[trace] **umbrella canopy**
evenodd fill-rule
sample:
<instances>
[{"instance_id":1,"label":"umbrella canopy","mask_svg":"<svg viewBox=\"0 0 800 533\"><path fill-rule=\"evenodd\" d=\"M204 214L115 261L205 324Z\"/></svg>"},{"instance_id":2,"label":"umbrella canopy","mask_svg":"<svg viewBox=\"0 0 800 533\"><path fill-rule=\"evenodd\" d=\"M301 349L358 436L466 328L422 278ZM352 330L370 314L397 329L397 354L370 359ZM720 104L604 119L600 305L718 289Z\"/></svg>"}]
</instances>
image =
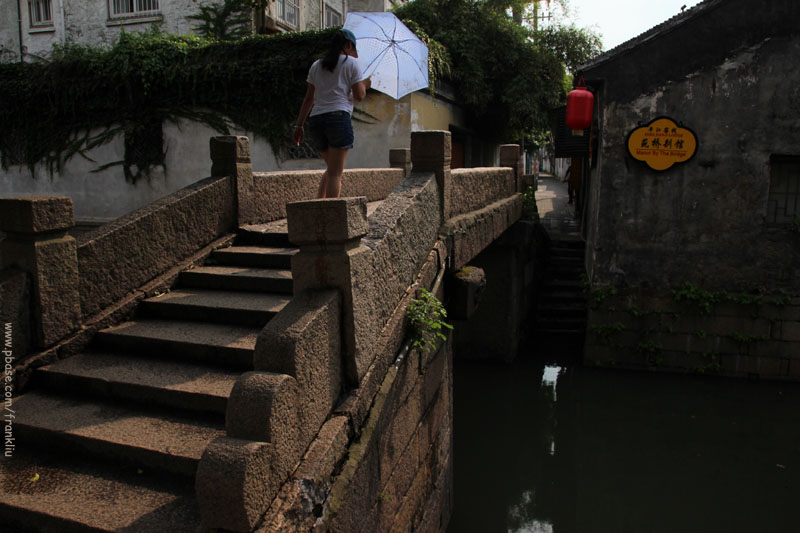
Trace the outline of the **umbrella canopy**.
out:
<instances>
[{"instance_id":1,"label":"umbrella canopy","mask_svg":"<svg viewBox=\"0 0 800 533\"><path fill-rule=\"evenodd\" d=\"M372 77L372 88L398 99L409 93L428 86L428 50L426 45L415 36L393 13L381 12L349 12L343 28L352 31L356 38L359 61L365 74Z\"/></svg>"}]
</instances>

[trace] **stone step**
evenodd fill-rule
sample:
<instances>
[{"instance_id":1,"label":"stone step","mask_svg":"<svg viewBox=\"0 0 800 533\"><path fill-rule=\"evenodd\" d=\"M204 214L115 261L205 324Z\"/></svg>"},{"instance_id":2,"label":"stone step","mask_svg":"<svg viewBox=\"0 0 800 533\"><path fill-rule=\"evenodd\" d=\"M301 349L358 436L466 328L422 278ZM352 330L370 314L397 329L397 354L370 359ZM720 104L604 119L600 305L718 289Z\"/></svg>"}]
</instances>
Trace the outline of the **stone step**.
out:
<instances>
[{"instance_id":1,"label":"stone step","mask_svg":"<svg viewBox=\"0 0 800 533\"><path fill-rule=\"evenodd\" d=\"M556 279L545 277L543 284L543 288L546 290L563 290L573 292L582 292L584 284L580 278L560 279Z\"/></svg>"},{"instance_id":2,"label":"stone step","mask_svg":"<svg viewBox=\"0 0 800 533\"><path fill-rule=\"evenodd\" d=\"M561 305L547 304L543 302L539 304L538 308L537 317L546 318L586 318L586 308L582 305Z\"/></svg>"},{"instance_id":3,"label":"stone step","mask_svg":"<svg viewBox=\"0 0 800 533\"><path fill-rule=\"evenodd\" d=\"M550 302L556 304L581 304L585 306L586 298L581 290L570 290L566 288L552 287L546 287L543 287L540 297L540 302L543 303Z\"/></svg>"},{"instance_id":4,"label":"stone step","mask_svg":"<svg viewBox=\"0 0 800 533\"><path fill-rule=\"evenodd\" d=\"M548 262L547 266L547 270L584 270L584 262L582 257L569 258L561 257L551 257Z\"/></svg>"},{"instance_id":5,"label":"stone step","mask_svg":"<svg viewBox=\"0 0 800 533\"><path fill-rule=\"evenodd\" d=\"M33 377L34 385L40 389L67 393L78 391L82 394L139 402L150 405L213 413L224 416L228 398L234 384L240 373L177 361L163 360L97 352L91 352L76 355L37 369Z\"/></svg>"},{"instance_id":6,"label":"stone step","mask_svg":"<svg viewBox=\"0 0 800 533\"><path fill-rule=\"evenodd\" d=\"M215 250L211 256L211 262L207 262L207 266L214 263L222 265L243 266L253 266L257 267L291 269L291 257L299 251L296 247L255 246L237 246L239 245Z\"/></svg>"},{"instance_id":7,"label":"stone step","mask_svg":"<svg viewBox=\"0 0 800 533\"><path fill-rule=\"evenodd\" d=\"M124 531L134 533L149 533L157 531L168 531L172 533L194 533L202 530L195 502L193 482L183 477L124 466L113 466L97 461L69 462L60 451L38 453L35 457L18 448L11 458L4 458L0 472L0 523L5 531L73 532L82 531Z\"/></svg>"},{"instance_id":8,"label":"stone step","mask_svg":"<svg viewBox=\"0 0 800 533\"><path fill-rule=\"evenodd\" d=\"M144 300L138 310L140 316L159 318L169 318L251 326L263 326L291 300L290 296L283 294L213 290L193 288L181 288Z\"/></svg>"},{"instance_id":9,"label":"stone step","mask_svg":"<svg viewBox=\"0 0 800 533\"><path fill-rule=\"evenodd\" d=\"M190 476L194 475L202 453L213 439L225 435L224 423L198 418L192 418L162 411L145 411L110 402L93 401L32 391L15 399L16 423L14 427L17 446L24 449L45 446L50 449L67 450L81 455L94 454L116 461Z\"/></svg>"},{"instance_id":10,"label":"stone step","mask_svg":"<svg viewBox=\"0 0 800 533\"><path fill-rule=\"evenodd\" d=\"M584 257L585 252L583 248L559 247L550 247L550 257L555 258L566 258L571 259L576 258L582 261Z\"/></svg>"},{"instance_id":11,"label":"stone step","mask_svg":"<svg viewBox=\"0 0 800 533\"><path fill-rule=\"evenodd\" d=\"M181 272L178 279L178 287L202 288L220 290L255 292L271 292L283 294L292 294L292 279L291 270L271 269L241 266L203 266Z\"/></svg>"},{"instance_id":12,"label":"stone step","mask_svg":"<svg viewBox=\"0 0 800 533\"><path fill-rule=\"evenodd\" d=\"M253 352L260 328L246 327L199 322L181 321L140 320L136 319L98 332L94 340L99 351L116 351L136 355L145 355L167 359L178 359L207 362L224 367L246 370L252 369Z\"/></svg>"},{"instance_id":13,"label":"stone step","mask_svg":"<svg viewBox=\"0 0 800 533\"><path fill-rule=\"evenodd\" d=\"M556 281L560 282L565 281L576 282L580 284L582 280L582 276L584 273L583 269L579 270L552 270L548 269L545 274L545 278L549 281Z\"/></svg>"},{"instance_id":14,"label":"stone step","mask_svg":"<svg viewBox=\"0 0 800 533\"><path fill-rule=\"evenodd\" d=\"M581 249L581 250L585 249L585 241L578 239L555 239L551 241L551 248L558 248Z\"/></svg>"},{"instance_id":15,"label":"stone step","mask_svg":"<svg viewBox=\"0 0 800 533\"><path fill-rule=\"evenodd\" d=\"M288 239L288 226L286 219L284 219L263 224L242 226L238 229L236 241L236 245L257 245L281 247L289 247L291 245Z\"/></svg>"}]
</instances>

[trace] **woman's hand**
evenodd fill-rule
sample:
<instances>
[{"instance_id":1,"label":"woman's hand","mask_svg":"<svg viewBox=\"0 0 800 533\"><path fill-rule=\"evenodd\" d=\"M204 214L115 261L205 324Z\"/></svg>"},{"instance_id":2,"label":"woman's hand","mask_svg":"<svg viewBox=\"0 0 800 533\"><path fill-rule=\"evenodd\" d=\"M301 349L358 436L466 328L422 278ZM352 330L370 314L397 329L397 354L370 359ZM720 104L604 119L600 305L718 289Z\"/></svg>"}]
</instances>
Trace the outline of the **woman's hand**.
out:
<instances>
[{"instance_id":1,"label":"woman's hand","mask_svg":"<svg viewBox=\"0 0 800 533\"><path fill-rule=\"evenodd\" d=\"M303 140L304 136L304 129L302 125L295 125L293 133L293 138L295 146L299 146Z\"/></svg>"}]
</instances>

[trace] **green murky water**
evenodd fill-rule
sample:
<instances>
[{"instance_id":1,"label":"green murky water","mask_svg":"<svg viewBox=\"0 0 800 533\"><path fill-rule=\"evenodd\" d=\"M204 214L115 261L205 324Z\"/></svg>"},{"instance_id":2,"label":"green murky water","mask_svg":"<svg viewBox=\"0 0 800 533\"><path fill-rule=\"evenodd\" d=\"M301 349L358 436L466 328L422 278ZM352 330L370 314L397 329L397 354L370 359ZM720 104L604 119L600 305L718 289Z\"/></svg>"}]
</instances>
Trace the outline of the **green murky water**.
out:
<instances>
[{"instance_id":1,"label":"green murky water","mask_svg":"<svg viewBox=\"0 0 800 533\"><path fill-rule=\"evenodd\" d=\"M800 383L759 382L584 368L564 357L547 364L522 356L509 366L454 361L454 408L455 506L448 533L534 532L539 533L596 532L633 533L662 532L800 532Z\"/></svg>"}]
</instances>

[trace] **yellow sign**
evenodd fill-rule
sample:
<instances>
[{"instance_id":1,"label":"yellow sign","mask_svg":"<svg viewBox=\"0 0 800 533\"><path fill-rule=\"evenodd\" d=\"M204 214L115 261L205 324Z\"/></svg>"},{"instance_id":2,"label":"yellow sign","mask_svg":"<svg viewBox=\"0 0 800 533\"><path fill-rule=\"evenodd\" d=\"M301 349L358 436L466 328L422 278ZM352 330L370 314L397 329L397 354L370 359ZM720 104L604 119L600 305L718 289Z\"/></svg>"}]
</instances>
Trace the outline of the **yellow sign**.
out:
<instances>
[{"instance_id":1,"label":"yellow sign","mask_svg":"<svg viewBox=\"0 0 800 533\"><path fill-rule=\"evenodd\" d=\"M669 169L675 164L686 162L694 156L697 146L697 140L695 134L689 129L678 125L672 119L665 117L659 117L646 125L635 129L629 133L627 143L629 153L636 159L645 162L652 170L663 171Z\"/></svg>"}]
</instances>

